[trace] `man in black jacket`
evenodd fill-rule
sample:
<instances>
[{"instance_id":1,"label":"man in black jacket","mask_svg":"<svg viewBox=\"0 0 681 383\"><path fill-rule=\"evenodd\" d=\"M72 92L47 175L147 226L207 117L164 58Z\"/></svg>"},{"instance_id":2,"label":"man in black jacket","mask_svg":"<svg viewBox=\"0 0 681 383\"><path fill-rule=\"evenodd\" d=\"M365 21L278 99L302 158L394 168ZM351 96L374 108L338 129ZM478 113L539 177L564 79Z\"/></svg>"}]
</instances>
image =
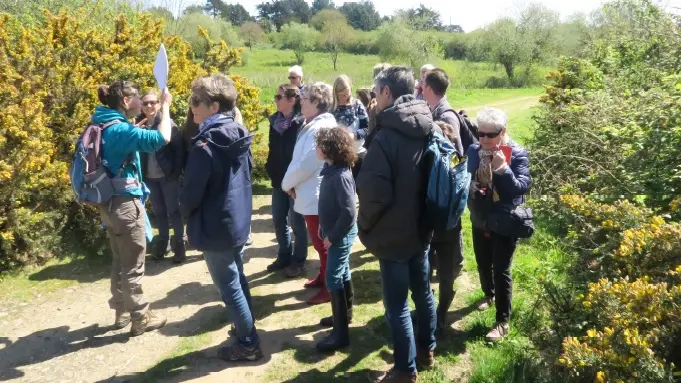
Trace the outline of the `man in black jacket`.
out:
<instances>
[{"instance_id":1,"label":"man in black jacket","mask_svg":"<svg viewBox=\"0 0 681 383\"><path fill-rule=\"evenodd\" d=\"M430 110L425 102L414 98L414 80L412 71L405 67L391 67L381 72L375 79L376 100L378 108L376 134L368 149L364 165L357 178L357 187L360 203L358 219L360 239L367 249L379 258L386 316L391 326L394 345L395 367L376 380L382 382L416 382L416 363L430 367L434 363L433 352L435 345L435 306L429 280L429 266L427 254L432 232L425 216L425 198L428 168L424 156L424 150L430 133L436 128ZM412 327L408 299L409 288L416 306L417 318L416 341Z\"/></svg>"}]
</instances>

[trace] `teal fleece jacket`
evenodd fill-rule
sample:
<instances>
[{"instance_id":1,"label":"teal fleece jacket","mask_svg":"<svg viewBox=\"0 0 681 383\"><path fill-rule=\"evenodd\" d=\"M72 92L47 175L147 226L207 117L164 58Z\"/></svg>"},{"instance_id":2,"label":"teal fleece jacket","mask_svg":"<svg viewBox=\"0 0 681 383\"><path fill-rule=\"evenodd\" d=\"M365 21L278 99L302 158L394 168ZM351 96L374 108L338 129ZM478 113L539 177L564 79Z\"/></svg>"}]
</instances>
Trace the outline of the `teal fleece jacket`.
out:
<instances>
[{"instance_id":1,"label":"teal fleece jacket","mask_svg":"<svg viewBox=\"0 0 681 383\"><path fill-rule=\"evenodd\" d=\"M133 163L125 166L122 173L122 178L137 178L142 184L142 175L134 169L141 169L139 152L153 153L167 144L158 130L147 130L136 127L128 121L126 117L116 110L103 106L97 106L91 122L99 124L105 124L115 120L121 121L108 127L102 134L103 156L104 164L112 174L117 174L128 155L133 153ZM136 188L128 191L125 195L142 196L143 192L141 188Z\"/></svg>"}]
</instances>

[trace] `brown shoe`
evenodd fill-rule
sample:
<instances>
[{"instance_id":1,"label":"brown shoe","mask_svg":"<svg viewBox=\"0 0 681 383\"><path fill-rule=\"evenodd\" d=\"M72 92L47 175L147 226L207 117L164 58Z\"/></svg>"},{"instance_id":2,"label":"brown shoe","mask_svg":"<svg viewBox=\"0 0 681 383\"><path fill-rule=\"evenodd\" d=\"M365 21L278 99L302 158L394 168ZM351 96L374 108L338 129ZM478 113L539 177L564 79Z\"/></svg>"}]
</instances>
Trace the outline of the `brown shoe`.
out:
<instances>
[{"instance_id":1,"label":"brown shoe","mask_svg":"<svg viewBox=\"0 0 681 383\"><path fill-rule=\"evenodd\" d=\"M116 310L114 327L117 329L122 329L126 327L130 324L131 320L131 318L130 313L125 312L121 311L117 311Z\"/></svg>"},{"instance_id":2,"label":"brown shoe","mask_svg":"<svg viewBox=\"0 0 681 383\"><path fill-rule=\"evenodd\" d=\"M477 308L480 311L484 311L490 308L494 303L494 298L492 297L484 297L480 302L480 303Z\"/></svg>"},{"instance_id":3,"label":"brown shoe","mask_svg":"<svg viewBox=\"0 0 681 383\"><path fill-rule=\"evenodd\" d=\"M401 372L394 369L389 370L391 371L384 372L380 372L371 377L369 381L376 383L416 383L418 375L417 372L409 373L405 372Z\"/></svg>"},{"instance_id":4,"label":"brown shoe","mask_svg":"<svg viewBox=\"0 0 681 383\"><path fill-rule=\"evenodd\" d=\"M416 362L417 366L424 370L429 370L433 368L435 364L434 354L434 350L417 349Z\"/></svg>"},{"instance_id":5,"label":"brown shoe","mask_svg":"<svg viewBox=\"0 0 681 383\"><path fill-rule=\"evenodd\" d=\"M489 342L497 342L503 339L508 335L510 328L508 322L497 322L490 330L486 336L486 340Z\"/></svg>"},{"instance_id":6,"label":"brown shoe","mask_svg":"<svg viewBox=\"0 0 681 383\"><path fill-rule=\"evenodd\" d=\"M159 317L150 311L148 311L141 319L132 321L131 336L138 336L150 331L156 330L162 328L166 323L167 319L164 317Z\"/></svg>"},{"instance_id":7,"label":"brown shoe","mask_svg":"<svg viewBox=\"0 0 681 383\"><path fill-rule=\"evenodd\" d=\"M302 266L296 265L289 265L285 270L286 276L290 278L294 278L299 276L302 274L303 270Z\"/></svg>"}]
</instances>

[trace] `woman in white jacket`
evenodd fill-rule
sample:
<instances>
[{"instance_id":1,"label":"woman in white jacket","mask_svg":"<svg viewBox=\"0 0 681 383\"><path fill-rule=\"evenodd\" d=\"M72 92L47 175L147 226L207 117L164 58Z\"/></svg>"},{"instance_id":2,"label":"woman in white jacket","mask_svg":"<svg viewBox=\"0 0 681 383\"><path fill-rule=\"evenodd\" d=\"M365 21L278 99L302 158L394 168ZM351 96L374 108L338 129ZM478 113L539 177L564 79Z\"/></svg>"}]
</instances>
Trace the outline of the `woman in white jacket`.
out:
<instances>
[{"instance_id":1,"label":"woman in white jacket","mask_svg":"<svg viewBox=\"0 0 681 383\"><path fill-rule=\"evenodd\" d=\"M333 102L332 89L330 85L320 82L305 86L301 96L301 112L307 121L298 134L293 154L292 160L282 181L282 189L291 195L294 200L294 211L304 216L308 232L314 247L320 258L320 272L315 278L305 283L304 288L319 288L318 293L306 301L311 304L319 304L329 302L330 296L325 285L325 278L327 253L322 240L319 236L318 202L321 179L320 174L323 164L316 154L315 136L320 129L334 128L337 124L334 116L328 112Z\"/></svg>"}]
</instances>

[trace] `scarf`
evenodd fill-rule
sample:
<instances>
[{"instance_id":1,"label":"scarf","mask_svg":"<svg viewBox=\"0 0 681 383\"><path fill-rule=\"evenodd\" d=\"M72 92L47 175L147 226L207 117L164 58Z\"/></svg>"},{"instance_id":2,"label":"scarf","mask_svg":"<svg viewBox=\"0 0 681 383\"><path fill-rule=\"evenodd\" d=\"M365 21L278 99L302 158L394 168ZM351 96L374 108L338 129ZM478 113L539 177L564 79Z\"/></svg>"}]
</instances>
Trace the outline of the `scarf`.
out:
<instances>
[{"instance_id":1,"label":"scarf","mask_svg":"<svg viewBox=\"0 0 681 383\"><path fill-rule=\"evenodd\" d=\"M273 128L280 134L283 134L291 125L291 124L293 118L293 114L289 117L284 116L282 113L278 113L276 119L275 119Z\"/></svg>"},{"instance_id":2,"label":"scarf","mask_svg":"<svg viewBox=\"0 0 681 383\"><path fill-rule=\"evenodd\" d=\"M492 187L492 167L491 162L495 151L479 149L479 164L478 168L476 172L476 179L480 184L481 187Z\"/></svg>"}]
</instances>

